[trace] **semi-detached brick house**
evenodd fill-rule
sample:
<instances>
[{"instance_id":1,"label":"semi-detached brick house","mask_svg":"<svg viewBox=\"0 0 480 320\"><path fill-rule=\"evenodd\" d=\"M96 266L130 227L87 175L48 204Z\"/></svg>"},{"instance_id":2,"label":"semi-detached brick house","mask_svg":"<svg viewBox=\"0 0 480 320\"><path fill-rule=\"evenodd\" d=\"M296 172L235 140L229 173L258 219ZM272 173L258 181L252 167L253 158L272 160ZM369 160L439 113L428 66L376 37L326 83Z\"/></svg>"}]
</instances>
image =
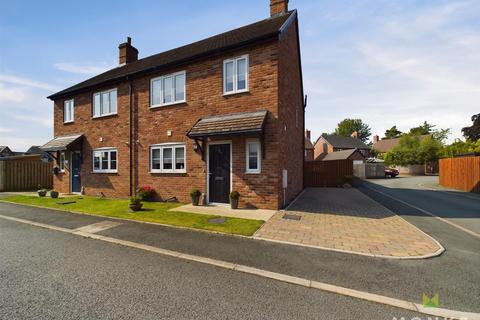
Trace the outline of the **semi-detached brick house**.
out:
<instances>
[{"instance_id":1,"label":"semi-detached brick house","mask_svg":"<svg viewBox=\"0 0 480 320\"><path fill-rule=\"evenodd\" d=\"M297 12L288 10L288 0L270 0L271 16L264 20L175 49L137 60L138 53L129 40L119 46L120 66L50 96L54 103L54 139L41 147L56 157L58 169L53 186L61 192L84 192L88 195L104 195L108 197L129 197L142 185L152 185L162 200L175 197L182 202L189 202L189 190L199 188L211 203L227 203L230 190L236 190L241 194L240 205L276 209L287 205L303 188L304 126L304 109Z\"/></svg>"}]
</instances>

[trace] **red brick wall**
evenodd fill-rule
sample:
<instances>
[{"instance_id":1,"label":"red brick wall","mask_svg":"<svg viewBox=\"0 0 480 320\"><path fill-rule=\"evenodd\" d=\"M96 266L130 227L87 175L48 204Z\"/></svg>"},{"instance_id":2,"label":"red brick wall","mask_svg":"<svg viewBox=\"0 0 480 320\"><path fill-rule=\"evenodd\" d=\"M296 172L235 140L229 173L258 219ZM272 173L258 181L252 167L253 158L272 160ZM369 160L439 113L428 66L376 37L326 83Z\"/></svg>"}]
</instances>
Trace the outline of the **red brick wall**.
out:
<instances>
[{"instance_id":1,"label":"red brick wall","mask_svg":"<svg viewBox=\"0 0 480 320\"><path fill-rule=\"evenodd\" d=\"M277 84L277 42L270 42L197 62L133 80L133 101L136 117L135 125L138 129L138 142L135 160L138 165L134 179L138 186L150 184L154 186L161 198L166 199L174 196L183 202L189 202L189 191L194 187L206 193L206 162L202 160L201 155L193 150L193 141L186 137L186 134L199 118L212 115L266 109L270 111L266 126L266 145L261 174L245 174L245 137L233 138L233 178L232 189L240 192L241 198L240 205L249 205L267 208L278 208L278 181ZM96 195L102 192L107 196L124 197L129 196L129 106L128 83L123 83L116 86L118 99L117 107L118 115L95 119L91 118L92 98L93 92L116 87L109 86L74 96L75 109L74 122L70 124L63 124L63 100L55 101L55 136L77 133L84 133L86 138L83 147L82 182L87 194ZM174 72L186 69L186 103L150 109L150 79L165 74ZM186 144L186 174L154 174L149 172L149 145L176 141ZM223 60L249 53L249 92L223 97ZM101 147L115 147L118 151L118 174L92 173L92 150ZM69 192L69 173L66 169L66 173L58 175L54 180L55 187L62 192ZM166 130L172 130L172 135L168 138Z\"/></svg>"},{"instance_id":2,"label":"red brick wall","mask_svg":"<svg viewBox=\"0 0 480 320\"><path fill-rule=\"evenodd\" d=\"M334 152L332 145L328 144L325 139L322 137L320 137L314 146L314 159L316 159L320 156L327 153L331 153ZM327 146L326 151L324 145L325 144L327 144Z\"/></svg>"},{"instance_id":3,"label":"red brick wall","mask_svg":"<svg viewBox=\"0 0 480 320\"><path fill-rule=\"evenodd\" d=\"M304 121L303 98L301 84L300 62L298 56L299 50L297 38L297 27L296 20L281 37L279 48L279 105L280 155L280 166L278 169L281 178L283 168L288 171L288 186L285 192L285 202L283 198L282 180L280 180L278 185L281 191L279 198L279 207L282 207L290 202L300 193L303 188L304 135Z\"/></svg>"},{"instance_id":4,"label":"red brick wall","mask_svg":"<svg viewBox=\"0 0 480 320\"><path fill-rule=\"evenodd\" d=\"M313 161L314 159L314 149L306 149L305 152L305 161Z\"/></svg>"}]
</instances>

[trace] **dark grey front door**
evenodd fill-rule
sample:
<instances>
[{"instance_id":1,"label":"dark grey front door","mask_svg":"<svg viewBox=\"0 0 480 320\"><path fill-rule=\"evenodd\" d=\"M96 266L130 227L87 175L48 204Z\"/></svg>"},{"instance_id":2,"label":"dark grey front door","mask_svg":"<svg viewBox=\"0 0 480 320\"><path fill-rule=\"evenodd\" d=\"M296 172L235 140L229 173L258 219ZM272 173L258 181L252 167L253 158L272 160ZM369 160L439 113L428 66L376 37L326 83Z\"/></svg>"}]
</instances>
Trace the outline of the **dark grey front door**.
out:
<instances>
[{"instance_id":1,"label":"dark grey front door","mask_svg":"<svg viewBox=\"0 0 480 320\"><path fill-rule=\"evenodd\" d=\"M71 192L73 193L77 193L81 192L81 157L79 153L75 152L72 153L71 165L72 185L71 184L72 189Z\"/></svg>"},{"instance_id":2,"label":"dark grey front door","mask_svg":"<svg viewBox=\"0 0 480 320\"><path fill-rule=\"evenodd\" d=\"M230 181L230 144L215 144L209 146L209 201L219 203L229 203Z\"/></svg>"}]
</instances>

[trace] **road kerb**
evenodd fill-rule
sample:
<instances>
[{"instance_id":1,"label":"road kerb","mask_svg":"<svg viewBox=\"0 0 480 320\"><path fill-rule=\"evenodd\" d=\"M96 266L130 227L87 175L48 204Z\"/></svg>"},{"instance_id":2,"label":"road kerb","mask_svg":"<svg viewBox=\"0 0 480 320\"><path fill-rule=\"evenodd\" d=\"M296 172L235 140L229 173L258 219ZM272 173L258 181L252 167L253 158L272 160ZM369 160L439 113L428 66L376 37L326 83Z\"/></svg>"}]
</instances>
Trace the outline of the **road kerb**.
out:
<instances>
[{"instance_id":1,"label":"road kerb","mask_svg":"<svg viewBox=\"0 0 480 320\"><path fill-rule=\"evenodd\" d=\"M480 320L480 313L474 313L438 308L427 308L415 303L407 301L374 294L311 280L265 270L214 259L182 253L124 240L83 232L76 231L71 229L53 226L24 219L1 215L1 219L12 221L70 234L107 242L178 258L183 260L196 262L235 271L254 275L296 285L359 299L417 312L429 315L440 316L451 319L464 320Z\"/></svg>"}]
</instances>

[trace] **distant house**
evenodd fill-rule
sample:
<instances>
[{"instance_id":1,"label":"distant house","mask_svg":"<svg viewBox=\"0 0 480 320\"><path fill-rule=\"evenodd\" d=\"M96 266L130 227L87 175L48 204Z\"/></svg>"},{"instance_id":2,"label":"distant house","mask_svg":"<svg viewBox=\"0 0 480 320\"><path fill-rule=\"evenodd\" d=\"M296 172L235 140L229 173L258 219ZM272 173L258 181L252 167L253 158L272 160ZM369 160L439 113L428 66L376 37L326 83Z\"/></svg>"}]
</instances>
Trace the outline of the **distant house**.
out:
<instances>
[{"instance_id":1,"label":"distant house","mask_svg":"<svg viewBox=\"0 0 480 320\"><path fill-rule=\"evenodd\" d=\"M23 154L26 155L39 155L41 160L45 162L52 161L53 161L52 157L46 152L41 149L40 146L32 146Z\"/></svg>"},{"instance_id":2,"label":"distant house","mask_svg":"<svg viewBox=\"0 0 480 320\"><path fill-rule=\"evenodd\" d=\"M314 159L314 146L312 142L311 141L311 132L310 130L306 130L304 140L304 157L305 161L313 161Z\"/></svg>"},{"instance_id":3,"label":"distant house","mask_svg":"<svg viewBox=\"0 0 480 320\"><path fill-rule=\"evenodd\" d=\"M366 158L363 155L358 149L348 149L346 150L333 152L331 153L321 155L317 160L327 161L336 160L342 160L351 159L351 160L364 162Z\"/></svg>"},{"instance_id":4,"label":"distant house","mask_svg":"<svg viewBox=\"0 0 480 320\"><path fill-rule=\"evenodd\" d=\"M15 151L14 153L8 146L0 146L0 157L4 157L13 156L15 155Z\"/></svg>"},{"instance_id":5,"label":"distant house","mask_svg":"<svg viewBox=\"0 0 480 320\"><path fill-rule=\"evenodd\" d=\"M357 150L364 158L368 158L370 154L371 148L366 144L359 139L354 136L357 136L354 134L350 137L335 135L326 135L322 136L315 142L314 149L314 156L315 160L320 160L324 159L327 154L335 153L340 151L349 150Z\"/></svg>"},{"instance_id":6,"label":"distant house","mask_svg":"<svg viewBox=\"0 0 480 320\"><path fill-rule=\"evenodd\" d=\"M393 138L389 139L383 138L385 139L380 140L378 135L374 135L373 138L373 149L377 151L378 153L383 154L390 151L394 148L398 146L400 141L400 138ZM429 134L425 135L421 135L420 138L422 140L432 136Z\"/></svg>"}]
</instances>

